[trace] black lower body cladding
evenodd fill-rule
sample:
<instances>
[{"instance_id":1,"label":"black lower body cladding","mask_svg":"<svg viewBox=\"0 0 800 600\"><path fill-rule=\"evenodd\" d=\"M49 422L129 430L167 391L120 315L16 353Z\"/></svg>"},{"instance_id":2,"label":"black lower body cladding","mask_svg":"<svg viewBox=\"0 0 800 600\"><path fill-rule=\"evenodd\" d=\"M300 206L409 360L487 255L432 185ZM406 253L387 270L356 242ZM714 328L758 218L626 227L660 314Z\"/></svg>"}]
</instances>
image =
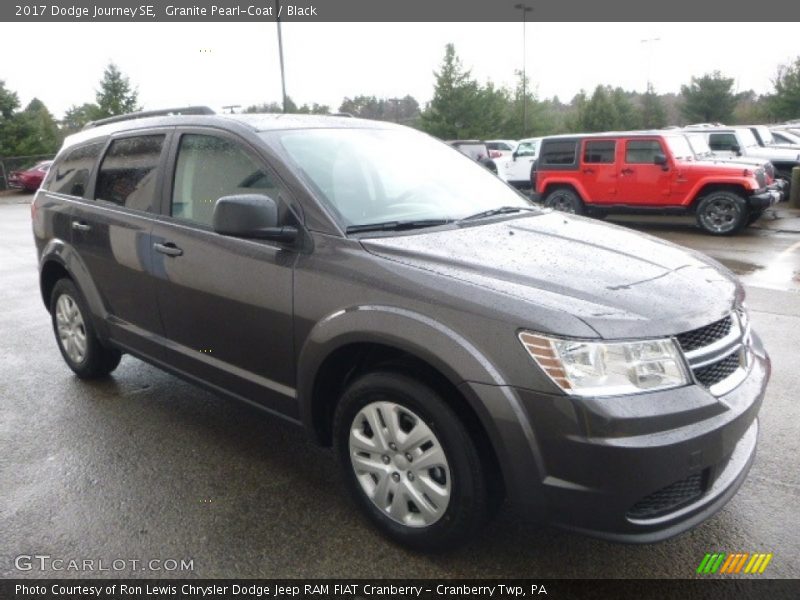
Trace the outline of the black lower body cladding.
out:
<instances>
[{"instance_id":1,"label":"black lower body cladding","mask_svg":"<svg viewBox=\"0 0 800 600\"><path fill-rule=\"evenodd\" d=\"M662 392L598 399L583 399L547 395L523 389L512 389L530 424L530 431L503 431L498 454L515 454L520 458L505 476L518 484L509 486L509 498L537 520L599 537L623 542L653 542L681 533L715 514L734 494L744 480L754 459L758 429L757 417L770 373L770 362L759 340L754 338L753 359L748 377L727 395L717 398L696 384ZM520 453L526 445L529 456L522 459Z\"/></svg>"}]
</instances>

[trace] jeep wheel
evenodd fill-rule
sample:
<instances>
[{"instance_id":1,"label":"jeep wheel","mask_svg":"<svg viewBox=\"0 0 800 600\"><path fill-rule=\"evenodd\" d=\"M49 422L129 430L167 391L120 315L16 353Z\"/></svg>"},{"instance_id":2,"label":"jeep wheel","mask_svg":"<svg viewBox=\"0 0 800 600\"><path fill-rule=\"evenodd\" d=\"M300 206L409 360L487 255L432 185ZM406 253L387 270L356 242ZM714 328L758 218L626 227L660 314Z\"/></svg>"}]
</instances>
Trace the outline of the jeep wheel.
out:
<instances>
[{"instance_id":1,"label":"jeep wheel","mask_svg":"<svg viewBox=\"0 0 800 600\"><path fill-rule=\"evenodd\" d=\"M382 531L397 542L419 550L439 550L452 547L475 533L484 523L490 511L490 502L484 467L474 441L458 416L435 391L415 379L392 372L376 372L364 375L347 388L338 405L334 422L334 441L337 455L349 488L361 508Z\"/></svg>"},{"instance_id":2,"label":"jeep wheel","mask_svg":"<svg viewBox=\"0 0 800 600\"><path fill-rule=\"evenodd\" d=\"M579 215L584 213L584 206L582 201L574 191L566 188L560 188L549 192L544 201L544 206L560 211Z\"/></svg>"},{"instance_id":3,"label":"jeep wheel","mask_svg":"<svg viewBox=\"0 0 800 600\"><path fill-rule=\"evenodd\" d=\"M737 232L746 224L747 216L746 200L738 194L726 191L718 191L711 193L700 201L697 207L696 214L697 223L706 232L716 235L729 235Z\"/></svg>"},{"instance_id":4,"label":"jeep wheel","mask_svg":"<svg viewBox=\"0 0 800 600\"><path fill-rule=\"evenodd\" d=\"M65 278L56 283L51 294L50 307L53 328L58 346L65 361L78 377L88 379L105 377L119 365L122 356L118 350L104 347L96 337L85 301L73 282Z\"/></svg>"}]
</instances>

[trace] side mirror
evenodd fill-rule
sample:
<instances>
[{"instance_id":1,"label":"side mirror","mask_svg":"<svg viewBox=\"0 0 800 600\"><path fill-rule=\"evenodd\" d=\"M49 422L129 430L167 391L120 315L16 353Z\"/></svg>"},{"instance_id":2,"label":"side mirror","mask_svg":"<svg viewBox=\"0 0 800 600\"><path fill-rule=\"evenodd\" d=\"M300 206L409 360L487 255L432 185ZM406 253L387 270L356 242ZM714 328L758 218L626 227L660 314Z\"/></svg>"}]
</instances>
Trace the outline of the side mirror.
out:
<instances>
[{"instance_id":1,"label":"side mirror","mask_svg":"<svg viewBox=\"0 0 800 600\"><path fill-rule=\"evenodd\" d=\"M738 145L735 144L731 146L730 150L738 156L741 156L741 147Z\"/></svg>"},{"instance_id":2,"label":"side mirror","mask_svg":"<svg viewBox=\"0 0 800 600\"><path fill-rule=\"evenodd\" d=\"M294 241L299 233L296 227L278 227L278 213L276 201L266 195L252 194L244 194L221 197L215 204L212 221L213 230L222 235L237 237L262 239L288 243Z\"/></svg>"},{"instance_id":3,"label":"side mirror","mask_svg":"<svg viewBox=\"0 0 800 600\"><path fill-rule=\"evenodd\" d=\"M660 153L658 153L654 155L654 157L653 164L665 166L667 165L667 158L664 154Z\"/></svg>"},{"instance_id":4,"label":"side mirror","mask_svg":"<svg viewBox=\"0 0 800 600\"><path fill-rule=\"evenodd\" d=\"M519 155L517 151L515 149L512 153L512 161L516 161Z\"/></svg>"}]
</instances>

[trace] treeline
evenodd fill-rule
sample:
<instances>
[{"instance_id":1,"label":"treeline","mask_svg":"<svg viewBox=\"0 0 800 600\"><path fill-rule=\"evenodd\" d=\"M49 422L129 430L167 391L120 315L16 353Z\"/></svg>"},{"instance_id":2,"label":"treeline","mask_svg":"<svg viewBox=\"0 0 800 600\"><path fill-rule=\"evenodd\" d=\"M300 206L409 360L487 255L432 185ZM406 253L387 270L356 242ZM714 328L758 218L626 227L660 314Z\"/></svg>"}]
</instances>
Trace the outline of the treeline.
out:
<instances>
[{"instance_id":1,"label":"treeline","mask_svg":"<svg viewBox=\"0 0 800 600\"><path fill-rule=\"evenodd\" d=\"M63 119L58 122L40 99L34 98L22 111L17 93L6 88L4 80L0 80L0 157L11 157L55 154L60 146L64 137L79 130L89 121L140 110L137 92L128 80L112 62L105 70L96 94L96 102L72 106L67 110Z\"/></svg>"},{"instance_id":2,"label":"treeline","mask_svg":"<svg viewBox=\"0 0 800 600\"><path fill-rule=\"evenodd\" d=\"M288 96L286 100L286 112L312 114L346 113L356 117L391 121L416 127L443 139L488 138L514 139L559 133L656 128L702 122L722 122L727 124L766 123L800 118L800 58L779 67L772 81L773 90L761 96L751 90L736 94L733 79L717 71L693 78L676 93L657 93L650 85L644 94L599 84L592 92L582 90L566 103L557 97L539 99L532 84L517 71L513 88L496 86L492 81L480 82L463 65L452 44L448 44L440 67L436 72L432 99L423 108L413 96L381 98L369 94L344 98L338 108L316 103L298 105ZM17 95L0 80L0 157L54 154L65 136L80 129L89 121L140 110L137 90L112 62L105 70L95 94L95 101L71 106L60 121L56 120L41 100L34 98L22 109ZM270 102L246 107L243 112L283 112L282 103Z\"/></svg>"}]
</instances>

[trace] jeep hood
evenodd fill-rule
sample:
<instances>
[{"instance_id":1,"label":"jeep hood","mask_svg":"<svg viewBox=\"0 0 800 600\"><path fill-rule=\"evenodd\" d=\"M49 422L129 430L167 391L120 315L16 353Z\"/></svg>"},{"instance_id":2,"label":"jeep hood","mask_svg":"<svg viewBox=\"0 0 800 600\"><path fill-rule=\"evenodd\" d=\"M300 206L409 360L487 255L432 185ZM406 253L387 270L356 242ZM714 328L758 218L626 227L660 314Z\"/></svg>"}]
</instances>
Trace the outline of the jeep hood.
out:
<instances>
[{"instance_id":1,"label":"jeep hood","mask_svg":"<svg viewBox=\"0 0 800 600\"><path fill-rule=\"evenodd\" d=\"M675 334L705 325L726 315L743 292L739 283L727 269L703 255L628 229L555 212L538 214L491 223L481 222L461 227L415 232L409 235L361 239L363 247L374 255L449 278L452 284L480 287L521 300L524 314L519 315L519 327L535 326L529 304L567 313L581 320L604 338L640 337Z\"/></svg>"}]
</instances>

